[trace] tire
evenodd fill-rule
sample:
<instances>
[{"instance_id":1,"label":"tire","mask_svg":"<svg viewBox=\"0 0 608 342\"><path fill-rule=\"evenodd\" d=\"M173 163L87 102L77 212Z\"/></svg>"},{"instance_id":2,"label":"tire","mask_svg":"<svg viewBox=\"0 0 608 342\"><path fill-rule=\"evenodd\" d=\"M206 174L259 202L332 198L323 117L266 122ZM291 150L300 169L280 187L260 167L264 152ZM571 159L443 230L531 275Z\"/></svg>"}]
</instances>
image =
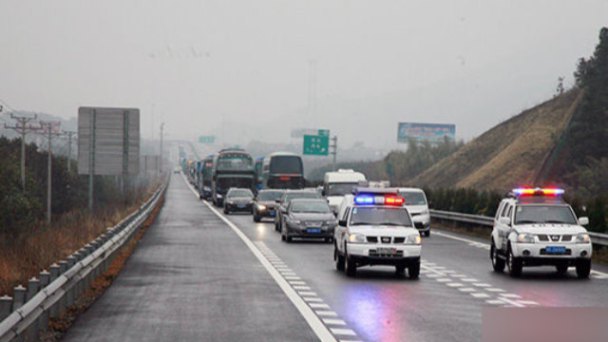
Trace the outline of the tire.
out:
<instances>
[{"instance_id":1,"label":"tire","mask_svg":"<svg viewBox=\"0 0 608 342\"><path fill-rule=\"evenodd\" d=\"M420 261L417 262L413 264L408 267L408 275L409 279L415 280L419 278L420 272Z\"/></svg>"},{"instance_id":2,"label":"tire","mask_svg":"<svg viewBox=\"0 0 608 342\"><path fill-rule=\"evenodd\" d=\"M505 260L498 257L498 252L496 249L494 242L492 242L491 247L490 253L490 257L492 265L494 272L500 273L504 272L505 264Z\"/></svg>"},{"instance_id":3,"label":"tire","mask_svg":"<svg viewBox=\"0 0 608 342\"><path fill-rule=\"evenodd\" d=\"M286 236L286 241L287 243L291 243L293 240L293 238L289 236Z\"/></svg>"},{"instance_id":4,"label":"tire","mask_svg":"<svg viewBox=\"0 0 608 342\"><path fill-rule=\"evenodd\" d=\"M567 274L568 269L568 265L566 264L559 264L561 265L556 265L556 270L558 274L562 276L566 274Z\"/></svg>"},{"instance_id":5,"label":"tire","mask_svg":"<svg viewBox=\"0 0 608 342\"><path fill-rule=\"evenodd\" d=\"M228 215L229 214L229 210L226 208L225 207L223 211L224 213L224 214Z\"/></svg>"},{"instance_id":6,"label":"tire","mask_svg":"<svg viewBox=\"0 0 608 342\"><path fill-rule=\"evenodd\" d=\"M406 266L404 265L397 265L396 268L396 276L401 277L403 277L405 274Z\"/></svg>"},{"instance_id":7,"label":"tire","mask_svg":"<svg viewBox=\"0 0 608 342\"><path fill-rule=\"evenodd\" d=\"M509 273L510 276L516 278L521 276L523 267L522 264L521 260L518 258L514 257L510 247L509 247L507 256L507 260L506 262Z\"/></svg>"},{"instance_id":8,"label":"tire","mask_svg":"<svg viewBox=\"0 0 608 342\"><path fill-rule=\"evenodd\" d=\"M258 216L254 214L253 217L253 221L257 223L259 223L261 220L260 216Z\"/></svg>"},{"instance_id":9,"label":"tire","mask_svg":"<svg viewBox=\"0 0 608 342\"><path fill-rule=\"evenodd\" d=\"M355 277L356 275L356 265L352 258L348 255L347 249L345 249L345 258L344 256L345 261L345 265L346 275L350 277Z\"/></svg>"},{"instance_id":10,"label":"tire","mask_svg":"<svg viewBox=\"0 0 608 342\"><path fill-rule=\"evenodd\" d=\"M576 269L577 277L580 279L588 279L590 274L591 268L591 260L581 260L576 263Z\"/></svg>"},{"instance_id":11,"label":"tire","mask_svg":"<svg viewBox=\"0 0 608 342\"><path fill-rule=\"evenodd\" d=\"M430 229L427 231L423 232L424 237L430 237L431 234Z\"/></svg>"},{"instance_id":12,"label":"tire","mask_svg":"<svg viewBox=\"0 0 608 342\"><path fill-rule=\"evenodd\" d=\"M334 258L336 266L337 271L344 271L345 269L345 260L344 256L340 255L336 245L334 245Z\"/></svg>"},{"instance_id":13,"label":"tire","mask_svg":"<svg viewBox=\"0 0 608 342\"><path fill-rule=\"evenodd\" d=\"M325 237L327 238L324 238L324 242L327 243L331 243L333 242L333 238L329 237Z\"/></svg>"}]
</instances>

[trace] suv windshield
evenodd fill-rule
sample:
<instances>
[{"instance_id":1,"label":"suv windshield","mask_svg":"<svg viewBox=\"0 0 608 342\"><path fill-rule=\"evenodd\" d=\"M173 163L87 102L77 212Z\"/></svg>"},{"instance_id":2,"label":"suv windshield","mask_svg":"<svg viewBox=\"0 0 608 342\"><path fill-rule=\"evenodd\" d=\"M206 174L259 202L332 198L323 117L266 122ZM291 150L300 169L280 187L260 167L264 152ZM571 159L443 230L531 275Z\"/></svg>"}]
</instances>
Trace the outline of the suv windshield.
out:
<instances>
[{"instance_id":1,"label":"suv windshield","mask_svg":"<svg viewBox=\"0 0 608 342\"><path fill-rule=\"evenodd\" d=\"M283 193L283 191L262 191L257 195L257 200L262 201L275 201L281 197Z\"/></svg>"},{"instance_id":2,"label":"suv windshield","mask_svg":"<svg viewBox=\"0 0 608 342\"><path fill-rule=\"evenodd\" d=\"M377 225L402 226L411 227L412 225L411 221L407 212L404 208L371 207L353 207L350 219L350 226L361 225Z\"/></svg>"},{"instance_id":3,"label":"suv windshield","mask_svg":"<svg viewBox=\"0 0 608 342\"><path fill-rule=\"evenodd\" d=\"M427 202L424 193L417 191L404 191L399 193L400 196L404 197L406 206L407 205L427 205Z\"/></svg>"},{"instance_id":4,"label":"suv windshield","mask_svg":"<svg viewBox=\"0 0 608 342\"><path fill-rule=\"evenodd\" d=\"M569 206L565 205L558 206L554 205L520 205L516 207L515 218L515 224L537 224L544 223L567 224L573 225L577 224L577 220Z\"/></svg>"},{"instance_id":5,"label":"suv windshield","mask_svg":"<svg viewBox=\"0 0 608 342\"><path fill-rule=\"evenodd\" d=\"M321 200L317 201L294 201L291 206L291 212L298 213L330 213L330 208L325 200Z\"/></svg>"},{"instance_id":6,"label":"suv windshield","mask_svg":"<svg viewBox=\"0 0 608 342\"><path fill-rule=\"evenodd\" d=\"M236 197L246 197L253 198L253 193L249 190L241 189L237 189L239 190L234 190L230 191L227 195L227 197L231 198Z\"/></svg>"},{"instance_id":7,"label":"suv windshield","mask_svg":"<svg viewBox=\"0 0 608 342\"><path fill-rule=\"evenodd\" d=\"M352 194L353 190L358 184L359 183L334 183L332 184L328 184L327 189L326 196L343 196L347 194Z\"/></svg>"}]
</instances>

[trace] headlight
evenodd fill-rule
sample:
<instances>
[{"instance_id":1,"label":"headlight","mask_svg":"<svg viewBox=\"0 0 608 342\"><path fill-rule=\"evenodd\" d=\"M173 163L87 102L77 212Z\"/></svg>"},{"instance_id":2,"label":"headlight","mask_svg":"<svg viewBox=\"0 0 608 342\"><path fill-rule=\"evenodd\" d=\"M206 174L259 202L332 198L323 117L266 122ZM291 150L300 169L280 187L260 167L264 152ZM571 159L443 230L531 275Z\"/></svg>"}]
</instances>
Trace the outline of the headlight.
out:
<instances>
[{"instance_id":1,"label":"headlight","mask_svg":"<svg viewBox=\"0 0 608 342\"><path fill-rule=\"evenodd\" d=\"M226 203L230 205L234 204L235 203L231 200L226 200Z\"/></svg>"},{"instance_id":2,"label":"headlight","mask_svg":"<svg viewBox=\"0 0 608 342\"><path fill-rule=\"evenodd\" d=\"M535 236L531 234L526 233L522 233L517 236L517 242L520 243L535 243Z\"/></svg>"},{"instance_id":3,"label":"headlight","mask_svg":"<svg viewBox=\"0 0 608 342\"><path fill-rule=\"evenodd\" d=\"M337 226L338 222L338 220L329 220L325 222L326 225L331 227L336 226Z\"/></svg>"},{"instance_id":4,"label":"headlight","mask_svg":"<svg viewBox=\"0 0 608 342\"><path fill-rule=\"evenodd\" d=\"M266 210L266 206L264 205L258 205L257 208L259 211L263 211Z\"/></svg>"},{"instance_id":5,"label":"headlight","mask_svg":"<svg viewBox=\"0 0 608 342\"><path fill-rule=\"evenodd\" d=\"M219 199L223 198L224 197L220 194L218 194L215 196Z\"/></svg>"},{"instance_id":6,"label":"headlight","mask_svg":"<svg viewBox=\"0 0 608 342\"><path fill-rule=\"evenodd\" d=\"M430 213L428 209L427 209L423 211L419 214L422 215L429 215Z\"/></svg>"},{"instance_id":7,"label":"headlight","mask_svg":"<svg viewBox=\"0 0 608 342\"><path fill-rule=\"evenodd\" d=\"M587 244L591 242L590 237L588 233L580 233L582 234L578 234L576 238L576 243Z\"/></svg>"},{"instance_id":8,"label":"headlight","mask_svg":"<svg viewBox=\"0 0 608 342\"><path fill-rule=\"evenodd\" d=\"M418 234L413 234L405 238L405 244L408 244L417 245L421 244L422 240L421 236L417 233Z\"/></svg>"},{"instance_id":9,"label":"headlight","mask_svg":"<svg viewBox=\"0 0 608 342\"><path fill-rule=\"evenodd\" d=\"M286 220L289 224L298 225L302 224L300 220L292 219L288 216L287 215Z\"/></svg>"},{"instance_id":10,"label":"headlight","mask_svg":"<svg viewBox=\"0 0 608 342\"><path fill-rule=\"evenodd\" d=\"M366 238L364 235L360 234L350 234L348 238L348 241L351 243L366 243Z\"/></svg>"}]
</instances>

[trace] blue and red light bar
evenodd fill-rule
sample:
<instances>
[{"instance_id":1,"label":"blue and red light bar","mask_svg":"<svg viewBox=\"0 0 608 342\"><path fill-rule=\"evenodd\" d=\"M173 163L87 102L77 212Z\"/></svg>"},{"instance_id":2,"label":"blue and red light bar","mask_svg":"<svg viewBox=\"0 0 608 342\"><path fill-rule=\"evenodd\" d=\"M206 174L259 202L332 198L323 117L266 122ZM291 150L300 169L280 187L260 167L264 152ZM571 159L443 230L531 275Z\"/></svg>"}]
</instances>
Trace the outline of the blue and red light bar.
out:
<instances>
[{"instance_id":1,"label":"blue and red light bar","mask_svg":"<svg viewBox=\"0 0 608 342\"><path fill-rule=\"evenodd\" d=\"M406 200L402 197L394 195L382 195L364 194L360 194L355 196L354 200L355 204L360 205L379 205L398 206L403 206Z\"/></svg>"},{"instance_id":2,"label":"blue and red light bar","mask_svg":"<svg viewBox=\"0 0 608 342\"><path fill-rule=\"evenodd\" d=\"M566 192L562 189L556 188L516 188L518 189L513 189L513 193L517 196L561 196Z\"/></svg>"}]
</instances>

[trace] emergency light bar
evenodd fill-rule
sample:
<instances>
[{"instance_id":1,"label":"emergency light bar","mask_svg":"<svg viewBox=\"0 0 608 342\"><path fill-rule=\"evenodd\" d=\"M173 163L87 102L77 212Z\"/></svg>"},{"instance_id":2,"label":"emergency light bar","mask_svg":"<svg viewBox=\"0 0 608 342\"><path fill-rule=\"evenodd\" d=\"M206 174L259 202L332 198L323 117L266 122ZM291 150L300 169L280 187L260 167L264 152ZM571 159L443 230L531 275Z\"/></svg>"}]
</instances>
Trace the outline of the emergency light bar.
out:
<instances>
[{"instance_id":1,"label":"emergency light bar","mask_svg":"<svg viewBox=\"0 0 608 342\"><path fill-rule=\"evenodd\" d=\"M559 196L563 195L565 191L563 189L555 188L518 188L512 190L514 195L519 196Z\"/></svg>"},{"instance_id":2,"label":"emergency light bar","mask_svg":"<svg viewBox=\"0 0 608 342\"><path fill-rule=\"evenodd\" d=\"M405 199L402 197L394 195L381 195L377 196L372 194L360 194L354 197L354 202L358 205L382 205L397 206L401 206L405 203Z\"/></svg>"}]
</instances>

